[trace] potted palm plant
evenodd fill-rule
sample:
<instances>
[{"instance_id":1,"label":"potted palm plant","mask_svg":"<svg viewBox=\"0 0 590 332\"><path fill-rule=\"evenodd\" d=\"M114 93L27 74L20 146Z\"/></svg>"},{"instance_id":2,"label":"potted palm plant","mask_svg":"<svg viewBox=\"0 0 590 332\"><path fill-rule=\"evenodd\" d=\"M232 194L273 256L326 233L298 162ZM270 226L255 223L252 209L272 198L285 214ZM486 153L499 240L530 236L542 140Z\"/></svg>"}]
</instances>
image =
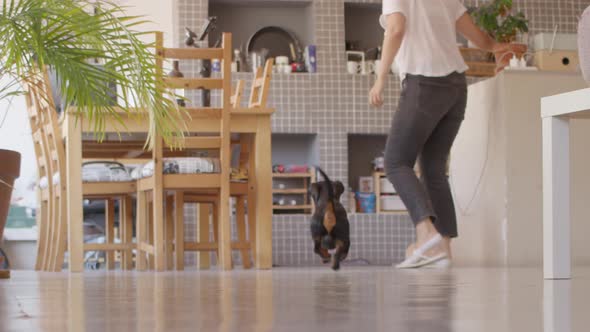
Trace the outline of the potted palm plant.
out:
<instances>
[{"instance_id":1,"label":"potted palm plant","mask_svg":"<svg viewBox=\"0 0 590 332\"><path fill-rule=\"evenodd\" d=\"M498 42L510 44L509 50L494 54L498 67L505 67L509 62L510 58L514 55L520 59L527 51L528 47L526 44L516 43L518 33L528 33L528 21L522 12L513 13L513 0L490 0L490 1L470 11L477 25L485 31Z\"/></svg>"},{"instance_id":2,"label":"potted palm plant","mask_svg":"<svg viewBox=\"0 0 590 332\"><path fill-rule=\"evenodd\" d=\"M118 114L119 110L130 111L134 107L140 107L148 112L152 123L147 143L149 147L156 132L162 135L165 140L181 133L179 125L179 112L175 104L161 89L163 77L155 68L155 54L150 45L141 41L140 36L146 33L133 29L145 21L140 17L132 17L125 14L124 9L111 2L100 0L4 0L0 10L0 94L0 100L11 98L22 93L27 82L31 82L33 75L38 75L40 68L50 68L59 83L54 89L59 90L65 105L76 105L78 111L83 112L93 125L94 130L100 139L106 116ZM19 154L0 150L0 240L6 220L13 180L18 174ZM113 82L118 86L116 100L113 99L113 90L105 88L105 82ZM100 60L102 66L95 66L96 59Z\"/></svg>"}]
</instances>

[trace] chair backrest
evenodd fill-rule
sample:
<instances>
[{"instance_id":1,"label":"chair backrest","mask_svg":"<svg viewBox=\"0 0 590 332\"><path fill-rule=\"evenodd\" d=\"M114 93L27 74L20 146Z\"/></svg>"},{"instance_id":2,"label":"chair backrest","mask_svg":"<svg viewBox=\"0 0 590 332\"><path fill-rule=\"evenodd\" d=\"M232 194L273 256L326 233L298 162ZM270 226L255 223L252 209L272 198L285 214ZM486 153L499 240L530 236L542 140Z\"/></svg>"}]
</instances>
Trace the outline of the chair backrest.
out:
<instances>
[{"instance_id":1,"label":"chair backrest","mask_svg":"<svg viewBox=\"0 0 590 332\"><path fill-rule=\"evenodd\" d=\"M47 185L49 189L52 185L52 175L49 168L51 163L49 157L49 155L46 149L47 147L46 138L44 133L42 121L38 112L38 108L36 105L37 101L36 100L37 97L35 93L29 89L29 86L24 86L27 90L25 94L26 107L31 130L31 133L38 172L38 179L46 178L48 182Z\"/></svg>"},{"instance_id":2,"label":"chair backrest","mask_svg":"<svg viewBox=\"0 0 590 332\"><path fill-rule=\"evenodd\" d=\"M64 143L60 128L58 116L53 98L50 81L47 68L43 68L33 75L34 78L28 83L31 100L31 114L37 118L39 127L42 129L40 137L44 138L45 151L47 155L48 165L48 171L50 175L57 173L63 176L66 170L65 150ZM61 190L65 190L65 181L60 181Z\"/></svg>"},{"instance_id":3,"label":"chair backrest","mask_svg":"<svg viewBox=\"0 0 590 332\"><path fill-rule=\"evenodd\" d=\"M264 68L259 67L256 71L252 84L250 98L248 108L262 108L266 107L270 85L270 82L272 74L273 63L274 63L273 59L268 59L265 64Z\"/></svg>"},{"instance_id":4,"label":"chair backrest","mask_svg":"<svg viewBox=\"0 0 590 332\"><path fill-rule=\"evenodd\" d=\"M241 98L243 94L244 86L244 81L242 80L238 80L238 81L231 97L230 103L231 101L232 108L240 108Z\"/></svg>"},{"instance_id":5,"label":"chair backrest","mask_svg":"<svg viewBox=\"0 0 590 332\"><path fill-rule=\"evenodd\" d=\"M204 116L213 118L220 119L219 132L209 134L219 134L219 137L207 138L193 136L201 133L188 132L185 137L181 138L179 143L187 149L204 150L218 150L219 152L222 176L229 179L230 157L230 114L232 106L231 101L231 72L232 50L232 34L223 32L222 39L222 44L220 48L164 48L163 43L163 32L156 32L156 69L160 75L164 72L164 59L185 60L207 60L220 59L222 64L221 78L195 78L181 77L164 77L164 89L204 89L221 91L221 108L201 107L191 107L183 109L191 116L185 121L200 121ZM155 176L162 173L162 166L163 150L166 146L158 135L154 147L153 156L156 161L154 171ZM227 172L227 176L222 175Z\"/></svg>"}]
</instances>

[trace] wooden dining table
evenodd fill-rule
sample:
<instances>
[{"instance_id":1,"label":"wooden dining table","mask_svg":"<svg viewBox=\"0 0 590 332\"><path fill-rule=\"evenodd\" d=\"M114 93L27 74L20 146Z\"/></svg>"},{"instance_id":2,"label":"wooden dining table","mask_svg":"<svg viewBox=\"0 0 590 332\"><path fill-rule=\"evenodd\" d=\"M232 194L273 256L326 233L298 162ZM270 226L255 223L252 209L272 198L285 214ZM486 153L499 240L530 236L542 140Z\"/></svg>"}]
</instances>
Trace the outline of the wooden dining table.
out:
<instances>
[{"instance_id":1,"label":"wooden dining table","mask_svg":"<svg viewBox=\"0 0 590 332\"><path fill-rule=\"evenodd\" d=\"M236 108L231 110L230 130L232 134L252 134L250 155L254 160L256 167L248 173L248 195L252 195L256 203L252 215L256 217L255 244L255 266L259 269L270 269L272 265L272 177L271 144L271 119L274 109L266 108ZM104 144L105 148L120 151L133 148L129 141L122 139L99 141L88 137L94 137L95 129L85 114L70 106L63 116L62 129L66 152L67 213L68 231L69 271L74 272L82 272L84 268L83 215L82 163L86 155L85 151L100 144ZM137 134L147 134L151 124L147 112L137 109L130 112L119 112L106 118L103 131L109 133L118 133L122 136ZM187 133L203 133L220 131L220 119L204 111L200 116L191 115L191 120L184 123ZM128 152L129 156L137 157L137 150Z\"/></svg>"}]
</instances>

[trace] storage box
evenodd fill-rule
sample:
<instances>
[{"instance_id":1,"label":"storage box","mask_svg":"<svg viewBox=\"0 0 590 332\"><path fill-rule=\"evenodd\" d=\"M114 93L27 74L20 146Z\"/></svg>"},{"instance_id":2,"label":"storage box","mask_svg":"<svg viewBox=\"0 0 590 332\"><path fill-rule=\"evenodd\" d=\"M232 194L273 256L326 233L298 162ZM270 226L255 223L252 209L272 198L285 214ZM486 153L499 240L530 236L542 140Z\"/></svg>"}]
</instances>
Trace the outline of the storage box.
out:
<instances>
[{"instance_id":1,"label":"storage box","mask_svg":"<svg viewBox=\"0 0 590 332\"><path fill-rule=\"evenodd\" d=\"M541 70L550 71L571 72L575 72L579 71L579 59L578 52L576 51L554 50L552 53L548 50L544 50L535 52L534 61L534 65Z\"/></svg>"},{"instance_id":2,"label":"storage box","mask_svg":"<svg viewBox=\"0 0 590 332\"><path fill-rule=\"evenodd\" d=\"M381 207L382 211L404 211L407 209L406 208L401 199L398 195L387 195L385 196L381 196Z\"/></svg>"},{"instance_id":3,"label":"storage box","mask_svg":"<svg viewBox=\"0 0 590 332\"><path fill-rule=\"evenodd\" d=\"M380 177L380 188L381 194L393 194L397 193L397 192L390 181L386 178L382 177L381 179Z\"/></svg>"},{"instance_id":4,"label":"storage box","mask_svg":"<svg viewBox=\"0 0 590 332\"><path fill-rule=\"evenodd\" d=\"M357 203L357 210L362 213L375 213L376 209L376 195L373 193L364 193L358 192L356 193Z\"/></svg>"},{"instance_id":5,"label":"storage box","mask_svg":"<svg viewBox=\"0 0 590 332\"><path fill-rule=\"evenodd\" d=\"M370 177L359 177L359 192L366 193L373 193L374 191L374 182L373 177L369 176Z\"/></svg>"},{"instance_id":6,"label":"storage box","mask_svg":"<svg viewBox=\"0 0 590 332\"><path fill-rule=\"evenodd\" d=\"M578 47L577 38L577 34L571 33L559 33L555 35L555 40L553 33L540 33L535 35L534 40L534 48L536 51L545 50L556 50L577 51Z\"/></svg>"}]
</instances>

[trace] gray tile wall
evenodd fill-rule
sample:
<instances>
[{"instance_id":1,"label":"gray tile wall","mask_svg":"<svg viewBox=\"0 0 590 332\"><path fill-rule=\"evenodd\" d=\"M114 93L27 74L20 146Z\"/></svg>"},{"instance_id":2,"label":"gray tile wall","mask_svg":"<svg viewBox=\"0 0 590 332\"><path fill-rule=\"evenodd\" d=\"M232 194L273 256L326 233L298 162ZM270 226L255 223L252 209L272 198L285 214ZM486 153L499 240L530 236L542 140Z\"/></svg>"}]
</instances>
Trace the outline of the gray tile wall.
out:
<instances>
[{"instance_id":1,"label":"gray tile wall","mask_svg":"<svg viewBox=\"0 0 590 332\"><path fill-rule=\"evenodd\" d=\"M386 105L378 110L369 108L367 104L367 93L374 79L372 76L350 75L346 73L344 51L344 0L311 0L315 24L315 39L318 50L318 74L273 75L269 105L277 109L272 122L274 132L287 133L318 133L321 166L334 178L348 184L347 173L347 134L352 133L364 133L387 134L399 93L399 80L393 75L386 92ZM351 259L364 259L376 264L389 264L401 259L405 245L413 239L412 225L407 215L356 215L351 217L353 225L353 248ZM273 220L273 232L274 264L279 265L304 265L317 263L311 252L306 216L295 215L291 216L276 216ZM552 31L557 23L560 32L576 32L577 21L584 8L590 5L590 0L515 0L515 8L523 11L531 21L531 36L540 31ZM199 28L207 16L209 0L177 0L178 36L184 36L184 26ZM194 234L194 211L188 208L187 235ZM195 75L198 67L194 64L183 65L183 72ZM250 79L250 74L242 73L234 75L234 79ZM381 0L360 0L351 2L381 3ZM476 0L466 0L465 5L476 5ZM183 46L183 38L179 38L179 46ZM194 260L187 256L188 264Z\"/></svg>"}]
</instances>

